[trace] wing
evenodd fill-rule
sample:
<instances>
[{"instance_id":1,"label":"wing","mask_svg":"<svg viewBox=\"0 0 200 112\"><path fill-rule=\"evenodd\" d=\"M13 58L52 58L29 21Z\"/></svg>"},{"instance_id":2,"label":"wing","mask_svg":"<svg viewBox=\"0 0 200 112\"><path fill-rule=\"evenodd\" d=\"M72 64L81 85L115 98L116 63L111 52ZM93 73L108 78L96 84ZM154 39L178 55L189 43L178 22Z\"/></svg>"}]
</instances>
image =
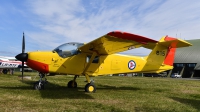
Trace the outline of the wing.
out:
<instances>
[{"instance_id":1,"label":"wing","mask_svg":"<svg viewBox=\"0 0 200 112\"><path fill-rule=\"evenodd\" d=\"M111 54L128 50L140 47L144 47L149 49L153 49L155 45L158 41L144 37L142 36L129 33L117 31L115 31L107 34L88 43L80 47L79 50L82 52L90 53L97 52L97 54L102 55L107 54Z\"/></svg>"}]
</instances>

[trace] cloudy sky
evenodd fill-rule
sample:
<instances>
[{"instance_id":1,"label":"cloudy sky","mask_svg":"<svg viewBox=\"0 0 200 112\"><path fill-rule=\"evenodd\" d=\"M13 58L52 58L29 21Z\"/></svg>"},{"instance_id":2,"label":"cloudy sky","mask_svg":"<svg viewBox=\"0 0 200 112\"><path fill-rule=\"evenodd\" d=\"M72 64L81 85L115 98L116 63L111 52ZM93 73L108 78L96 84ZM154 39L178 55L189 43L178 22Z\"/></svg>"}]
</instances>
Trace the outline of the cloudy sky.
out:
<instances>
[{"instance_id":1,"label":"cloudy sky","mask_svg":"<svg viewBox=\"0 0 200 112\"><path fill-rule=\"evenodd\" d=\"M26 52L38 50L51 50L61 44L69 42L82 42L86 43L107 33L112 31L117 30L133 33L157 40L166 35L173 37L181 38L186 40L193 39L200 39L200 0L0 0L0 56L14 56L21 52L22 34L25 33L26 43ZM136 50L127 54L144 55L149 53L149 51L143 49L141 50Z\"/></svg>"}]
</instances>

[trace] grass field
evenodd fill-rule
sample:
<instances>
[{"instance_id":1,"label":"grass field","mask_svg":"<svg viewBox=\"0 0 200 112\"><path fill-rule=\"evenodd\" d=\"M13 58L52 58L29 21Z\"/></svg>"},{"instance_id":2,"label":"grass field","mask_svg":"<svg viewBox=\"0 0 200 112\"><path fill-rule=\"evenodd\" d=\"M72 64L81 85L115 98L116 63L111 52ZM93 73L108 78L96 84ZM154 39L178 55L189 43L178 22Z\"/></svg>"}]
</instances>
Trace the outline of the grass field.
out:
<instances>
[{"instance_id":1,"label":"grass field","mask_svg":"<svg viewBox=\"0 0 200 112\"><path fill-rule=\"evenodd\" d=\"M27 112L25 111L34 112L36 111L55 112L69 111L74 112L115 112L168 112L200 112L200 80L189 80L166 78L138 77L122 77L112 76L114 77L107 76L95 77L93 78L97 87L96 93L84 93L85 77L81 77L77 78L78 88L71 89L66 87L67 82L74 78L70 76L51 76L47 77L49 82L45 87L45 90L38 91L33 89L33 82L40 77L33 80L26 80L22 82L19 78L17 74L13 75L4 75L0 74L0 111L18 112ZM35 73L25 74L35 77Z\"/></svg>"}]
</instances>

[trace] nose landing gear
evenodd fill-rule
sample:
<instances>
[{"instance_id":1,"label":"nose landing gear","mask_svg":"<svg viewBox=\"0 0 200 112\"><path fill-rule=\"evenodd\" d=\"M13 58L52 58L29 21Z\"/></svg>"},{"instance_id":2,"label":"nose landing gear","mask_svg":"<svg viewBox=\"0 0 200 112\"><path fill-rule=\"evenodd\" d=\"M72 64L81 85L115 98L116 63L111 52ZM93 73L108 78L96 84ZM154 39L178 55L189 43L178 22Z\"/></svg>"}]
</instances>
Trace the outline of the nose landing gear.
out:
<instances>
[{"instance_id":1,"label":"nose landing gear","mask_svg":"<svg viewBox=\"0 0 200 112\"><path fill-rule=\"evenodd\" d=\"M40 78L39 81L35 82L34 85L33 85L35 90L40 90L44 89L44 85L47 83L47 79L45 78L46 74L44 73L39 73Z\"/></svg>"}]
</instances>

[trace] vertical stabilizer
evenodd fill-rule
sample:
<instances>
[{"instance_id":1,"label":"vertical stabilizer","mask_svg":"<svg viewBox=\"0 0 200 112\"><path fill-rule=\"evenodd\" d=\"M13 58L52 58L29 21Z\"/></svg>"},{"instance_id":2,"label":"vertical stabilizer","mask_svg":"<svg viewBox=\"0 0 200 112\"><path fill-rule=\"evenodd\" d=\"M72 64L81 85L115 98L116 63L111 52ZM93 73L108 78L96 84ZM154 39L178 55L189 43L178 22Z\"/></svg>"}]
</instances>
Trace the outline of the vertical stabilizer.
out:
<instances>
[{"instance_id":1,"label":"vertical stabilizer","mask_svg":"<svg viewBox=\"0 0 200 112\"><path fill-rule=\"evenodd\" d=\"M147 61L152 63L161 64L168 65L172 66L173 65L176 49L176 48L183 47L191 46L191 44L183 40L181 40L179 39L166 36L164 38L163 36L153 49L152 51L147 58Z\"/></svg>"}]
</instances>

